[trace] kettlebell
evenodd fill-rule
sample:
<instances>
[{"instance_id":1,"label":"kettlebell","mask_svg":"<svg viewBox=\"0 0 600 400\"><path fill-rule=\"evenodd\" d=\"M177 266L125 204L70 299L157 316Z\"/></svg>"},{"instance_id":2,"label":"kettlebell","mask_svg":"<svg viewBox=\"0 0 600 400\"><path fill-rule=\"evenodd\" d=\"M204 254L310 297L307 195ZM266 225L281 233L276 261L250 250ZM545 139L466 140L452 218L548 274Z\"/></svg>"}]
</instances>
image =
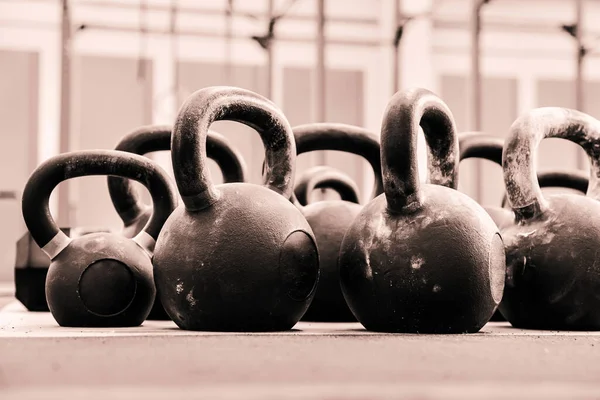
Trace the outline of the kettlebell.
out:
<instances>
[{"instance_id":1,"label":"kettlebell","mask_svg":"<svg viewBox=\"0 0 600 400\"><path fill-rule=\"evenodd\" d=\"M176 118L171 141L171 154L176 183L183 202L170 216L158 238L154 258L154 273L160 299L167 313L180 328L190 330L221 331L278 331L291 329L306 311L313 298L319 275L319 258L313 232L300 211L289 201L293 188L296 151L293 133L283 113L269 99L248 90L232 87L215 86L196 91L182 105ZM266 169L264 186L248 183L213 184L206 163L206 141L210 125L217 120L237 121L255 129L260 135L265 148Z\"/></svg>"},{"instance_id":2,"label":"kettlebell","mask_svg":"<svg viewBox=\"0 0 600 400\"><path fill-rule=\"evenodd\" d=\"M144 227L152 212L152 207L144 204L139 194L129 180L117 177L108 177L108 187L112 202L124 225L123 235L127 237L134 237ZM225 137L211 130L208 134L206 144L208 157L214 160L222 171L224 182L244 182L246 166L241 154L233 147ZM166 151L171 149L171 127L164 125L151 125L140 127L122 138L115 149L141 155L157 151ZM173 192L177 191L173 187Z\"/></svg>"},{"instance_id":3,"label":"kettlebell","mask_svg":"<svg viewBox=\"0 0 600 400\"><path fill-rule=\"evenodd\" d=\"M315 166L306 170L301 176L294 189L294 194L300 206L306 206L309 202L309 198L312 191L316 189L331 189L337 192L340 196L341 200L359 204L359 189L355 182L346 174L335 168L328 166Z\"/></svg>"},{"instance_id":4,"label":"kettlebell","mask_svg":"<svg viewBox=\"0 0 600 400\"><path fill-rule=\"evenodd\" d=\"M338 259L341 242L348 228L363 207L359 204L341 200L328 200L310 203L300 209L311 227L315 235L320 257L320 277L315 296L311 305L302 319L306 321L317 321L340 322L356 320L347 305L340 289ZM379 139L376 134L362 128L346 124L332 123L314 123L293 127L298 155L312 151L329 150L342 151L359 155L369 162L374 172L374 182L373 197L383 192L381 172Z\"/></svg>"},{"instance_id":5,"label":"kettlebell","mask_svg":"<svg viewBox=\"0 0 600 400\"><path fill-rule=\"evenodd\" d=\"M454 119L447 105L433 93L424 89L416 88L397 92L390 101L384 113L381 131L381 158L384 193L368 203L356 218L343 239L340 254L340 275L342 292L355 317L368 330L386 332L429 333L462 333L479 331L491 317L502 297L505 273L504 245L496 225L483 208L468 196L456 190L459 164L458 140ZM418 171L417 142L419 124L423 130L429 150L429 183L420 183Z\"/></svg>"},{"instance_id":6,"label":"kettlebell","mask_svg":"<svg viewBox=\"0 0 600 400\"><path fill-rule=\"evenodd\" d=\"M459 134L459 141L460 161L471 158L479 158L488 160L502 166L502 154L504 143L503 139L493 136L478 132L466 132ZM486 206L484 208L494 221L499 228L513 223L514 217L511 211L502 207Z\"/></svg>"},{"instance_id":7,"label":"kettlebell","mask_svg":"<svg viewBox=\"0 0 600 400\"><path fill-rule=\"evenodd\" d=\"M500 305L501 312L514 327L529 329L574 330L600 330L600 261L598 257L600 244L600 209L598 181L600 174L600 121L584 113L574 110L556 107L545 107L532 110L518 118L512 125L504 147L503 160L504 177L508 198L515 215L517 223L502 231L506 247L507 278L503 301ZM569 140L581 146L591 159L591 173L586 196L574 194L559 194L544 196L536 179L535 168L538 144L545 138L560 138Z\"/></svg>"},{"instance_id":8,"label":"kettlebell","mask_svg":"<svg viewBox=\"0 0 600 400\"><path fill-rule=\"evenodd\" d=\"M588 187L588 172L573 169L571 170L547 170L549 171L538 172L537 177L540 188L562 188L571 189L585 195ZM507 194L505 193L502 200L502 207L510 209L510 203L509 205Z\"/></svg>"},{"instance_id":9,"label":"kettlebell","mask_svg":"<svg viewBox=\"0 0 600 400\"><path fill-rule=\"evenodd\" d=\"M33 238L51 260L46 281L46 298L51 313L59 325L74 327L119 327L140 325L147 317L154 301L156 291L154 286L151 260L155 241L163 224L174 208L176 200L169 188L169 177L163 169L148 159L137 155L112 150L95 150L65 153L48 159L35 170L27 181L22 198L22 211L25 223ZM146 186L151 193L154 211L144 230L131 239L116 233L96 232L72 239L58 228L50 213L49 198L54 188L61 182L68 179L91 175L114 175L136 180Z\"/></svg>"},{"instance_id":10,"label":"kettlebell","mask_svg":"<svg viewBox=\"0 0 600 400\"><path fill-rule=\"evenodd\" d=\"M108 187L112 202L124 225L122 233L126 237L133 238L142 230L152 214L152 207L144 203L130 180L112 176L108 176ZM122 138L115 149L141 155L153 152L170 150L171 142L171 127L162 125L151 125L140 127ZM215 132L209 131L207 138L207 156L216 161L223 174L224 182L243 182L245 178L245 164L240 154L234 149L226 138ZM147 319L154 320L166 320L170 318L157 298ZM172 183L172 192L176 194L176 189Z\"/></svg>"}]
</instances>

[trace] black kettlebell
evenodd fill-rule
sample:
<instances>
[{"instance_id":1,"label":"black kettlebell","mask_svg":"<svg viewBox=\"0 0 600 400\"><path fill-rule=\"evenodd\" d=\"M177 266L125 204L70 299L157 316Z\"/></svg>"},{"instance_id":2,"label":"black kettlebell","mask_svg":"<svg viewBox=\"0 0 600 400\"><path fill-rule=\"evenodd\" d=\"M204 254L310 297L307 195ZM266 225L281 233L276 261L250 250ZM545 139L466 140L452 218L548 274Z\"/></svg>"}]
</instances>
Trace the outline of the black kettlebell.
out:
<instances>
[{"instance_id":1,"label":"black kettlebell","mask_svg":"<svg viewBox=\"0 0 600 400\"><path fill-rule=\"evenodd\" d=\"M35 241L51 260L46 281L46 297L50 311L60 326L77 327L112 327L140 325L147 317L154 301L156 291L154 286L151 260L155 242L163 224L175 206L176 200L169 188L169 178L165 171L147 158L123 152L106 150L68 152L51 158L40 165L30 177L23 192L22 205L23 216L27 227ZM49 208L49 198L54 188L61 182L68 179L92 175L114 175L136 180L146 186L151 194L155 210L144 229L133 240L116 233L92 233L76 238L70 238L60 230L51 216Z\"/></svg>"},{"instance_id":2,"label":"black kettlebell","mask_svg":"<svg viewBox=\"0 0 600 400\"><path fill-rule=\"evenodd\" d=\"M340 200L328 200L310 203L300 209L313 230L319 251L320 263L320 275L319 282L313 302L302 319L306 321L326 321L333 322L356 321L348 307L340 289L338 259L341 242L349 226L362 209L362 205L352 202ZM345 124L333 123L314 123L293 127L298 155L312 151L331 150L343 151L361 156L370 163L374 172L375 180L373 192L373 197L383 192L381 172L379 139L377 135L363 128Z\"/></svg>"},{"instance_id":3,"label":"black kettlebell","mask_svg":"<svg viewBox=\"0 0 600 400\"><path fill-rule=\"evenodd\" d=\"M459 159L457 133L452 115L446 104L434 94L424 89L410 89L395 93L384 114L381 133L381 158L384 192L365 206L344 237L340 253L340 275L343 294L354 315L369 330L386 332L447 333L477 332L487 323L502 297L505 273L504 246L496 225L483 208L468 196L456 190ZM418 176L417 143L419 124L423 129L429 149L429 184L421 184Z\"/></svg>"},{"instance_id":4,"label":"black kettlebell","mask_svg":"<svg viewBox=\"0 0 600 400\"><path fill-rule=\"evenodd\" d=\"M560 188L571 189L585 195L588 188L588 172L573 169L571 170L551 170L540 172L538 172L537 177L540 188ZM507 193L505 193L502 200L502 207L510 209L511 207L508 201Z\"/></svg>"},{"instance_id":5,"label":"black kettlebell","mask_svg":"<svg viewBox=\"0 0 600 400\"><path fill-rule=\"evenodd\" d=\"M479 158L488 160L502 166L502 154L504 142L501 138L477 132L467 132L459 134L459 141L460 161L471 158ZM494 221L499 228L513 223L514 217L511 211L502 207L484 206L484 208Z\"/></svg>"},{"instance_id":6,"label":"black kettlebell","mask_svg":"<svg viewBox=\"0 0 600 400\"><path fill-rule=\"evenodd\" d=\"M509 201L515 214L517 223L502 231L506 247L507 276L504 297L500 307L501 312L513 326L520 328L562 330L600 330L600 262L598 249L600 245L600 209L598 181L600 174L600 121L579 111L555 107L546 107L533 110L517 119L512 126L504 147L503 160L504 177ZM535 165L538 145L545 138L563 138L578 144L587 152L591 162L591 174L586 196L571 194L560 194L543 196L535 174Z\"/></svg>"},{"instance_id":7,"label":"black kettlebell","mask_svg":"<svg viewBox=\"0 0 600 400\"><path fill-rule=\"evenodd\" d=\"M132 238L140 232L146 224L152 213L152 207L144 203L130 180L112 176L108 178L108 187L112 202L124 225L122 235ZM170 150L172 127L160 125L149 125L140 127L123 137L117 145L116 150L142 155L153 152ZM216 161L223 174L224 182L245 182L245 164L240 154L234 149L226 138L216 132L210 131L207 137L207 156ZM157 299L147 319L156 320L170 319ZM172 193L176 192L173 184Z\"/></svg>"},{"instance_id":8,"label":"black kettlebell","mask_svg":"<svg viewBox=\"0 0 600 400\"><path fill-rule=\"evenodd\" d=\"M134 237L144 227L152 212L152 208L144 203L135 188L129 180L117 177L108 177L108 187L112 202L124 225L123 235L127 237ZM171 150L171 135L172 127L164 125L150 125L140 127L123 137L115 148L117 150L143 155L153 152ZM223 174L224 183L233 182L244 182L246 165L241 155L225 137L211 130L207 137L207 155L216 162Z\"/></svg>"},{"instance_id":9,"label":"black kettlebell","mask_svg":"<svg viewBox=\"0 0 600 400\"><path fill-rule=\"evenodd\" d=\"M312 230L300 211L289 201L293 188L296 150L293 133L284 115L270 100L250 91L232 87L208 87L193 93L180 108L173 131L171 147L174 174L183 202L169 217L157 241L154 259L155 280L161 301L168 314L180 328L191 330L226 331L274 331L291 329L303 315L312 300L319 275L318 253ZM217 120L237 121L258 130L265 147L266 165L265 186L247 183L212 184L206 163L206 139L210 125Z\"/></svg>"},{"instance_id":10,"label":"black kettlebell","mask_svg":"<svg viewBox=\"0 0 600 400\"><path fill-rule=\"evenodd\" d=\"M310 203L309 198L313 190L318 189L331 189L337 192L340 196L341 200L359 204L359 189L357 185L349 176L337 169L329 166L316 166L308 169L301 175L294 189L295 196L300 206L305 206Z\"/></svg>"}]
</instances>

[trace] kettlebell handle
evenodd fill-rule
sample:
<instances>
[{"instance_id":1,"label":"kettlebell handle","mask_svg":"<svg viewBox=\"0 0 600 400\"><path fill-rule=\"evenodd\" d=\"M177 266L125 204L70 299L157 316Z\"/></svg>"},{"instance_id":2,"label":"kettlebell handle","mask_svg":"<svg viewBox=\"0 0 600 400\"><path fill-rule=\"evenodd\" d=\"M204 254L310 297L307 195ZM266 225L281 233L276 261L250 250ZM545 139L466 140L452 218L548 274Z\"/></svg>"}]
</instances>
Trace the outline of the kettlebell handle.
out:
<instances>
[{"instance_id":1,"label":"kettlebell handle","mask_svg":"<svg viewBox=\"0 0 600 400\"><path fill-rule=\"evenodd\" d=\"M358 155L364 158L371 166L373 170L375 180L372 198L376 197L383 192L383 188L381 172L380 145L378 136L374 133L366 129L351 125L339 123L314 123L310 124L299 125L292 128L296 143L297 155L313 151L334 150L346 152Z\"/></svg>"},{"instance_id":2,"label":"kettlebell handle","mask_svg":"<svg viewBox=\"0 0 600 400\"><path fill-rule=\"evenodd\" d=\"M305 170L294 190L296 198L300 205L305 206L309 203L308 199L313 190L321 188L330 188L336 191L340 196L341 200L359 204L358 194L359 190L357 185L349 176L334 168L327 166L316 166Z\"/></svg>"},{"instance_id":3,"label":"kettlebell handle","mask_svg":"<svg viewBox=\"0 0 600 400\"><path fill-rule=\"evenodd\" d=\"M141 155L157 151L167 151L171 149L171 141L172 127L167 125L150 125L140 127L122 138L115 149ZM209 131L207 139L207 151L209 158L214 159L222 172L224 182L245 182L246 167L242 157L232 146L225 137L213 131ZM146 206L130 180L111 176L108 179L108 187L112 202L117 212L125 225L135 222L143 212ZM175 192L175 184L171 190Z\"/></svg>"},{"instance_id":4,"label":"kettlebell handle","mask_svg":"<svg viewBox=\"0 0 600 400\"><path fill-rule=\"evenodd\" d=\"M584 194L586 193L588 186L588 175L586 172L578 170L549 170L551 171L538 172L537 177L539 184L541 188L548 187L555 187L566 188L576 190ZM508 198L505 192L501 205L504 208L508 201Z\"/></svg>"},{"instance_id":5,"label":"kettlebell handle","mask_svg":"<svg viewBox=\"0 0 600 400\"><path fill-rule=\"evenodd\" d=\"M247 125L258 132L264 144L266 164L264 178L265 186L289 199L293 189L296 148L292 130L282 111L266 98L254 92L240 88L221 86L202 88L189 96L179 110L173 130L171 142L171 154L174 173L178 189L186 208L190 211L198 211L208 207L218 200L219 194L211 179L206 162L207 154L207 134L212 123L221 120L235 121Z\"/></svg>"},{"instance_id":6,"label":"kettlebell handle","mask_svg":"<svg viewBox=\"0 0 600 400\"><path fill-rule=\"evenodd\" d=\"M24 189L22 200L22 211L25 223L33 238L43 251L53 260L72 240L58 226L52 217L49 208L49 198L54 189L60 182L77 177L96 175L112 175L135 180L147 187L152 197L154 207L152 215L143 230L133 240L152 255L155 242L164 223L176 206L176 199L169 185L169 176L160 166L148 159L138 155L112 150L88 150L60 154L45 161L31 175Z\"/></svg>"},{"instance_id":7,"label":"kettlebell handle","mask_svg":"<svg viewBox=\"0 0 600 400\"><path fill-rule=\"evenodd\" d=\"M456 189L458 184L459 144L454 119L448 106L435 94L423 88L413 88L397 92L390 101L384 113L381 131L381 158L383 181L388 210L399 213L412 212L419 209L423 203L418 168L417 149L419 126L422 128L429 151L428 166L430 183L444 186Z\"/></svg>"},{"instance_id":8,"label":"kettlebell handle","mask_svg":"<svg viewBox=\"0 0 600 400\"><path fill-rule=\"evenodd\" d=\"M538 217L546 211L548 206L547 202L544 198L535 171L537 156L537 149L541 141L545 138L560 138L569 140L581 146L590 158L590 175L586 195L597 200L600 199L599 177L600 173L600 121L582 112L570 109L557 107L541 107L533 110L519 117L512 125L504 147L503 156L503 163L504 177L508 198L517 220L522 221Z\"/></svg>"},{"instance_id":9,"label":"kettlebell handle","mask_svg":"<svg viewBox=\"0 0 600 400\"><path fill-rule=\"evenodd\" d=\"M478 132L464 132L459 134L459 159L462 160L470 158L479 158L488 160L502 166L502 155L504 144L504 140L500 138L482 133Z\"/></svg>"}]
</instances>

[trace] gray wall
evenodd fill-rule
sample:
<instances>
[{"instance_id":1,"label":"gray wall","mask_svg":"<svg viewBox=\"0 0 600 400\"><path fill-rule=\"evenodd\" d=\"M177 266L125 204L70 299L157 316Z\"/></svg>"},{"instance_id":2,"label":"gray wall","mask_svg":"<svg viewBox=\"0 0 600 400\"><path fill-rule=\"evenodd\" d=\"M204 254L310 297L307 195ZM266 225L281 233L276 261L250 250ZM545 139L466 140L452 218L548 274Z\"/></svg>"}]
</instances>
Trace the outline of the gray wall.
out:
<instances>
[{"instance_id":1,"label":"gray wall","mask_svg":"<svg viewBox=\"0 0 600 400\"><path fill-rule=\"evenodd\" d=\"M139 81L137 77L137 61L133 59L86 56L79 56L76 61L76 73L74 79L73 112L77 114L73 128L73 149L113 149L122 136L141 125L150 123L152 112L151 93L152 71L151 64L146 64L147 80ZM82 177L71 181L72 199L72 223L77 226L88 227L104 227L119 229L122 225L110 201L106 183L106 177ZM147 197L147 193L144 189L142 193Z\"/></svg>"},{"instance_id":2,"label":"gray wall","mask_svg":"<svg viewBox=\"0 0 600 400\"><path fill-rule=\"evenodd\" d=\"M20 202L21 193L29 175L36 166L37 160L38 102L38 68L39 58L37 53L5 51L1 50L0 55L0 120L2 122L2 132L0 136L0 169L2 173L0 183L0 191L6 193L0 197L0 219L2 226L0 233L0 284L13 281L16 241L26 232L26 228L22 220ZM16 199L11 199L11 192L16 192Z\"/></svg>"},{"instance_id":3,"label":"gray wall","mask_svg":"<svg viewBox=\"0 0 600 400\"><path fill-rule=\"evenodd\" d=\"M485 78L482 82L483 103L482 108L482 131L505 139L511 125L517 117L516 105L517 97L517 83L515 79L503 78ZM459 190L475 198L477 193L477 186L481 185L481 204L499 206L504 192L504 186L501 166L486 160L467 159L461 162L459 172ZM441 76L441 96L453 112L459 132L467 131L469 126L467 97L468 89L468 79L463 76ZM481 168L481 182L476 182L476 168Z\"/></svg>"}]
</instances>

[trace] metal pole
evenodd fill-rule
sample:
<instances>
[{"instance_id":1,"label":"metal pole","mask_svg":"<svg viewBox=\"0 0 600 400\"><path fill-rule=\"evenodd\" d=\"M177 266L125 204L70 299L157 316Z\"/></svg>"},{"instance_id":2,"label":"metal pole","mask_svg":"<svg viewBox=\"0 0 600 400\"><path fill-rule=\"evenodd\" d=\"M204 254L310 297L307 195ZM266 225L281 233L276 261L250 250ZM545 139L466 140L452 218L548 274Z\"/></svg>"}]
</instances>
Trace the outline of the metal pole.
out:
<instances>
[{"instance_id":1,"label":"metal pole","mask_svg":"<svg viewBox=\"0 0 600 400\"><path fill-rule=\"evenodd\" d=\"M61 29L61 78L60 101L61 110L60 113L60 125L59 148L60 153L68 152L70 148L71 123L70 119L71 115L70 111L71 101L71 54L72 44L71 42L72 32L69 0L62 0ZM71 221L70 214L71 210L70 205L70 187L68 181L63 181L58 188L58 212L57 221L60 227L69 227Z\"/></svg>"},{"instance_id":2,"label":"metal pole","mask_svg":"<svg viewBox=\"0 0 600 400\"><path fill-rule=\"evenodd\" d=\"M575 108L580 111L585 112L585 110L583 68L585 53L585 48L583 42L583 0L575 0L576 10L576 23L575 28L577 48L577 63L575 83ZM578 151L577 164L578 169L584 169L584 160L580 151Z\"/></svg>"},{"instance_id":3,"label":"metal pole","mask_svg":"<svg viewBox=\"0 0 600 400\"><path fill-rule=\"evenodd\" d=\"M317 32L316 43L317 47L315 76L314 85L314 118L315 122L325 122L326 116L326 99L325 76L326 72L325 67L325 0L317 0ZM318 165L326 165L326 152L320 151L317 156L317 161ZM325 189L321 189L319 196L323 200L325 193Z\"/></svg>"},{"instance_id":4,"label":"metal pole","mask_svg":"<svg viewBox=\"0 0 600 400\"><path fill-rule=\"evenodd\" d=\"M272 100L273 98L273 85L274 67L273 50L274 42L273 38L271 38L267 47L267 88L266 86L267 93L267 97ZM274 7L274 0L268 0L268 12L269 20L273 19Z\"/></svg>"},{"instance_id":5,"label":"metal pole","mask_svg":"<svg viewBox=\"0 0 600 400\"><path fill-rule=\"evenodd\" d=\"M177 5L178 0L171 0L170 21L170 45L173 74L173 87L174 85L173 93L174 99L173 103L174 107L174 113L176 113L180 100L180 90L179 67L178 42L177 29L178 3Z\"/></svg>"},{"instance_id":6,"label":"metal pole","mask_svg":"<svg viewBox=\"0 0 600 400\"><path fill-rule=\"evenodd\" d=\"M482 131L481 117L482 107L480 59L480 43L481 21L481 10L485 0L474 0L474 6L472 7L471 28L471 63L470 96L470 113L471 131ZM475 190L476 201L481 202L483 193L482 186L482 168L481 161L477 161L477 165L475 170L476 192Z\"/></svg>"},{"instance_id":7,"label":"metal pole","mask_svg":"<svg viewBox=\"0 0 600 400\"><path fill-rule=\"evenodd\" d=\"M394 94L399 90L400 86L400 80L399 76L400 72L399 59L399 43L394 43L393 50L393 94ZM400 0L394 0L394 28L397 30L400 24Z\"/></svg>"},{"instance_id":8,"label":"metal pole","mask_svg":"<svg viewBox=\"0 0 600 400\"><path fill-rule=\"evenodd\" d=\"M232 51L233 27L232 23L233 21L233 0L229 1L229 9L225 17L225 31L226 29L225 38L225 77L226 85L233 85L232 78L233 75L232 70Z\"/></svg>"}]
</instances>

